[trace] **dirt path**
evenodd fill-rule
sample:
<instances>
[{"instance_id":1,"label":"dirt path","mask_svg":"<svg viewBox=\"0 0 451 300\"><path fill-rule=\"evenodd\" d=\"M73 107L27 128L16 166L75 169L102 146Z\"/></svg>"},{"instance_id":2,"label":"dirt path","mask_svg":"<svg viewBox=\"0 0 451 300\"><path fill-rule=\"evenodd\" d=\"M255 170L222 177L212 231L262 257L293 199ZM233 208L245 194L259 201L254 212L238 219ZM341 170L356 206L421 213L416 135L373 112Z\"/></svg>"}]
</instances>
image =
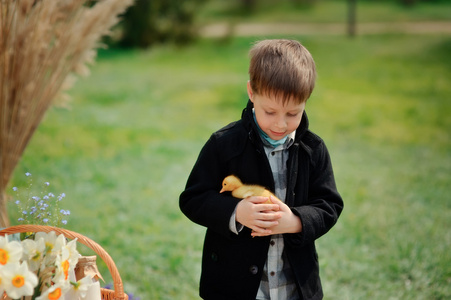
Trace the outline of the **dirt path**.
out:
<instances>
[{"instance_id":1,"label":"dirt path","mask_svg":"<svg viewBox=\"0 0 451 300\"><path fill-rule=\"evenodd\" d=\"M240 23L236 24L218 23L201 28L201 35L207 37L222 37L230 35L241 36L258 36L282 34L294 35L295 34L327 34L338 35L347 33L347 24L343 23L321 24L304 24L278 23L274 24L270 23ZM425 22L405 22L383 23L358 23L356 29L356 34L402 33L411 34L442 34L451 35L451 22L443 21L429 21Z\"/></svg>"}]
</instances>

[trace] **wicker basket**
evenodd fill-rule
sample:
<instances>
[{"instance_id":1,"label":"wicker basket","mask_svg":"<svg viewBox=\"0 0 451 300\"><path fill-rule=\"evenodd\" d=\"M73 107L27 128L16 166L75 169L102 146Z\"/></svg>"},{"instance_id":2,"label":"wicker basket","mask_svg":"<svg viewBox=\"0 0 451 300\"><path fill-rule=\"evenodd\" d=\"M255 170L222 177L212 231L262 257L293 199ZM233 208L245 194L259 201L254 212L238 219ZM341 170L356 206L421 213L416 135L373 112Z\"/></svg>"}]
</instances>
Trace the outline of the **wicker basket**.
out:
<instances>
[{"instance_id":1,"label":"wicker basket","mask_svg":"<svg viewBox=\"0 0 451 300\"><path fill-rule=\"evenodd\" d=\"M26 232L45 232L47 233L53 231L57 234L63 234L66 238L73 239L77 238L77 241L85 245L95 251L97 255L99 255L106 264L112 276L114 286L114 290L110 290L101 288L101 295L103 300L128 300L128 296L124 292L122 281L119 273L114 262L109 254L98 244L92 240L78 233L64 229L56 227L36 225L18 225L6 228L0 231L0 235L3 236L7 234L12 234Z\"/></svg>"}]
</instances>

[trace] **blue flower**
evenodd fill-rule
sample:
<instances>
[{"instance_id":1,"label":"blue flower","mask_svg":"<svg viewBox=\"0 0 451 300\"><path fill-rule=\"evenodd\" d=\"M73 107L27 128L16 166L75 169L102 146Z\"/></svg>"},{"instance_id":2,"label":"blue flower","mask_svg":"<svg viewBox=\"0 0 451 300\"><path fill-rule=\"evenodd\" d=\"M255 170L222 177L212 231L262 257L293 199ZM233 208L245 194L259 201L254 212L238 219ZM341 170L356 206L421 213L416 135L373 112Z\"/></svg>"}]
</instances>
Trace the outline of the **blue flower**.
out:
<instances>
[{"instance_id":1,"label":"blue flower","mask_svg":"<svg viewBox=\"0 0 451 300\"><path fill-rule=\"evenodd\" d=\"M61 214L66 215L64 216L70 215L70 211L68 210L61 209L60 212Z\"/></svg>"},{"instance_id":2,"label":"blue flower","mask_svg":"<svg viewBox=\"0 0 451 300\"><path fill-rule=\"evenodd\" d=\"M127 293L129 300L140 300L140 298L139 297L135 297L133 293Z\"/></svg>"},{"instance_id":3,"label":"blue flower","mask_svg":"<svg viewBox=\"0 0 451 300\"><path fill-rule=\"evenodd\" d=\"M69 210L60 210L58 201L60 201L66 196L65 193L61 193L57 196L53 193L48 191L50 184L48 181L42 182L41 187L44 187L44 192L36 193L30 191L32 186L31 172L26 172L27 179L29 186L26 190L28 195L24 195L26 199L21 199L18 194L13 201L14 201L22 216L17 220L20 222L34 224L32 223L41 224L45 224L55 226L59 224L64 225L68 223L66 216L71 214ZM12 190L17 194L22 191L20 187L13 187ZM57 202L55 204L51 201ZM59 210L60 214L57 214Z\"/></svg>"}]
</instances>

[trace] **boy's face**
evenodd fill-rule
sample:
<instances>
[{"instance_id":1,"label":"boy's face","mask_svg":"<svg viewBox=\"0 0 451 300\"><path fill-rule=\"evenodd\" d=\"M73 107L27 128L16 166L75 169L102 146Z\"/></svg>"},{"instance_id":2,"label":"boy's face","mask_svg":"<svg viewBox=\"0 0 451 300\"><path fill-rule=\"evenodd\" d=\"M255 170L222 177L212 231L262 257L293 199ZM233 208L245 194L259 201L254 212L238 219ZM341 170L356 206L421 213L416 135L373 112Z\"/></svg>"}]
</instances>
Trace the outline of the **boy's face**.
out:
<instances>
[{"instance_id":1,"label":"boy's face","mask_svg":"<svg viewBox=\"0 0 451 300\"><path fill-rule=\"evenodd\" d=\"M294 101L289 101L284 104L282 100L272 96L254 94L248 81L247 87L248 95L254 106L256 120L261 129L273 140L279 140L296 130L302 120L302 116L305 108L305 102L298 104Z\"/></svg>"}]
</instances>

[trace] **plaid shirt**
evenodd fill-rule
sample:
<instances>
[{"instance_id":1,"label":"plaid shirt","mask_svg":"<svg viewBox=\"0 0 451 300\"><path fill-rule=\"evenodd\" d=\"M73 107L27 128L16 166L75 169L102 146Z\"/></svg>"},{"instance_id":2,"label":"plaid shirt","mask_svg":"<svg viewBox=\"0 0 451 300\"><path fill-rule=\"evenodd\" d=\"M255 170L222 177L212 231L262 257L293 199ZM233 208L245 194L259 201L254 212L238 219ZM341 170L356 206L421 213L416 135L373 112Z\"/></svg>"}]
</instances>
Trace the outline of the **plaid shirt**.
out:
<instances>
[{"instance_id":1,"label":"plaid shirt","mask_svg":"<svg viewBox=\"0 0 451 300\"><path fill-rule=\"evenodd\" d=\"M271 236L270 246L268 252L268 257L263 270L263 274L257 296L257 299L286 300L292 300L299 299L292 271L284 252L284 243L283 236L280 234ZM275 194L281 201L285 201L287 182L287 172L288 148L293 144L295 132L289 135L287 140L284 144L274 148L263 140L265 151L272 170L275 184Z\"/></svg>"},{"instance_id":2,"label":"plaid shirt","mask_svg":"<svg viewBox=\"0 0 451 300\"><path fill-rule=\"evenodd\" d=\"M257 295L257 299L280 300L294 300L299 299L292 271L284 252L284 243L283 236L279 234L271 236L270 246L268 252L267 260L263 270L263 274ZM285 201L287 182L287 170L286 165L288 158L288 148L293 144L294 140L295 132L289 135L287 140L284 144L274 148L267 142L263 139L264 148L273 173L275 185L275 194L281 201ZM230 230L237 234L244 227L235 221L236 212L230 218Z\"/></svg>"}]
</instances>

